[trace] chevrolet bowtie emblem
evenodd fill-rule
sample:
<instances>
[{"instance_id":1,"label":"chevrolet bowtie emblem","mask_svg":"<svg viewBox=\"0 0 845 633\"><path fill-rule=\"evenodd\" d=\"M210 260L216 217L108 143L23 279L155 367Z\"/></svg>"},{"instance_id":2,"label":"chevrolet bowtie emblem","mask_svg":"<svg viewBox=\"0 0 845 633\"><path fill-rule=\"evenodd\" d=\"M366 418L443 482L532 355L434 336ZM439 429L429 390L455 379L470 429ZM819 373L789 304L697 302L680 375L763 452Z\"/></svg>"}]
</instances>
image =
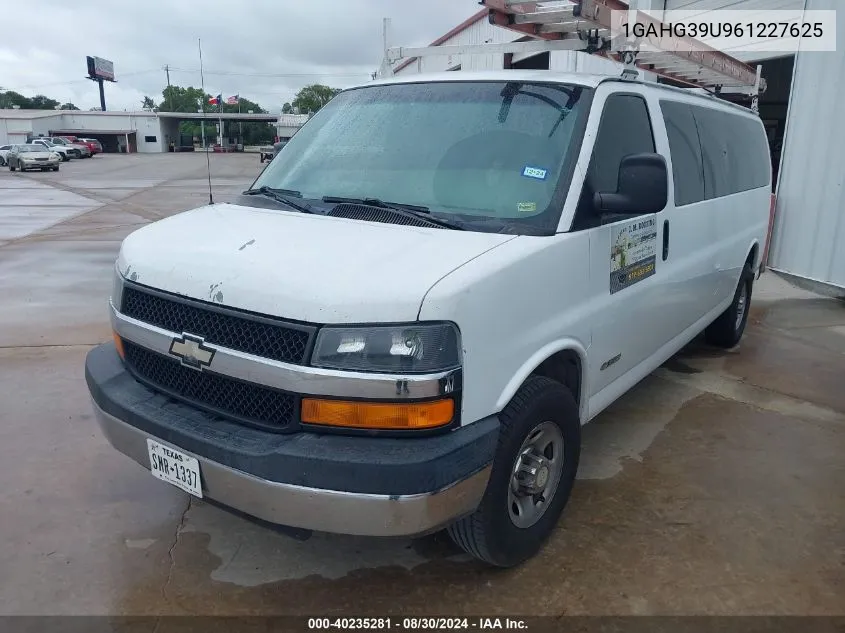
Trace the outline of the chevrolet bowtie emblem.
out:
<instances>
[{"instance_id":1,"label":"chevrolet bowtie emblem","mask_svg":"<svg viewBox=\"0 0 845 633\"><path fill-rule=\"evenodd\" d=\"M182 333L181 337L174 338L169 349L169 353L174 356L179 357L182 365L200 371L211 364L215 350L204 346L204 338L186 333Z\"/></svg>"}]
</instances>

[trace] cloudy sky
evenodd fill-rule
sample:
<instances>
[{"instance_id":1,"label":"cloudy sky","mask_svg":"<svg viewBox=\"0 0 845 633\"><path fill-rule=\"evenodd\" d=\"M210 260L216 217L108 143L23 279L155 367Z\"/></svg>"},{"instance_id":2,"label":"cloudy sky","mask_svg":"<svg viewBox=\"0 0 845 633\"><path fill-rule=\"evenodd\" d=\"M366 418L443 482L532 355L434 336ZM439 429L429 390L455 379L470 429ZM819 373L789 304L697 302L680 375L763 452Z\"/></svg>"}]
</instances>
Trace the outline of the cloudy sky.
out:
<instances>
[{"instance_id":1,"label":"cloudy sky","mask_svg":"<svg viewBox=\"0 0 845 633\"><path fill-rule=\"evenodd\" d=\"M480 9L475 0L205 0L34 0L13 3L3 11L17 26L3 29L0 41L0 87L30 96L40 93L63 102L70 101L85 110L100 104L96 83L86 79L86 54L113 60L117 83L106 85L106 103L109 110L139 109L144 94L159 102L166 83L164 65L171 66L171 84L200 87L198 37L202 40L206 92L211 94L240 95L259 102L264 108L275 112L303 86L315 82L340 87L366 80L382 59L382 18L392 18L391 45L425 45Z\"/></svg>"}]
</instances>

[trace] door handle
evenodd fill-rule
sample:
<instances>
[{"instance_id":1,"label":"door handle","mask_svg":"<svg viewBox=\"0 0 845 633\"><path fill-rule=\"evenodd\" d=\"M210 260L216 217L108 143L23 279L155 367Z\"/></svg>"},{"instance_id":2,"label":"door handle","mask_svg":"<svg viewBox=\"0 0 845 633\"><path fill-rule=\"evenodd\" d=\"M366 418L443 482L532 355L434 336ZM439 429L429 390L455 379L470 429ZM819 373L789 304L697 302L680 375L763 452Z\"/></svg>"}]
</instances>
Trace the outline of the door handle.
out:
<instances>
[{"instance_id":1,"label":"door handle","mask_svg":"<svg viewBox=\"0 0 845 633\"><path fill-rule=\"evenodd\" d=\"M663 262L667 260L669 252L669 221L665 219L663 227L663 245L662 256Z\"/></svg>"}]
</instances>

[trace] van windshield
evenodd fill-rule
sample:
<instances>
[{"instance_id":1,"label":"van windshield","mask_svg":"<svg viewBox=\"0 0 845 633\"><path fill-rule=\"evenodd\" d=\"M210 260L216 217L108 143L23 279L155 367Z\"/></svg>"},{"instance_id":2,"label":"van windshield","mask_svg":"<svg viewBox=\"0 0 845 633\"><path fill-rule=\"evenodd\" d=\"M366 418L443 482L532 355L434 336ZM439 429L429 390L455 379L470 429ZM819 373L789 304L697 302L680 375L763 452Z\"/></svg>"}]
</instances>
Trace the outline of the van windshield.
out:
<instances>
[{"instance_id":1,"label":"van windshield","mask_svg":"<svg viewBox=\"0 0 845 633\"><path fill-rule=\"evenodd\" d=\"M426 207L431 215L466 225L466 229L535 233L555 230L579 147L588 108L588 89L574 85L548 83L455 81L451 82L400 84L357 88L339 94L296 133L252 186L299 192L305 200L320 200L324 197L373 198L397 204Z\"/></svg>"}]
</instances>

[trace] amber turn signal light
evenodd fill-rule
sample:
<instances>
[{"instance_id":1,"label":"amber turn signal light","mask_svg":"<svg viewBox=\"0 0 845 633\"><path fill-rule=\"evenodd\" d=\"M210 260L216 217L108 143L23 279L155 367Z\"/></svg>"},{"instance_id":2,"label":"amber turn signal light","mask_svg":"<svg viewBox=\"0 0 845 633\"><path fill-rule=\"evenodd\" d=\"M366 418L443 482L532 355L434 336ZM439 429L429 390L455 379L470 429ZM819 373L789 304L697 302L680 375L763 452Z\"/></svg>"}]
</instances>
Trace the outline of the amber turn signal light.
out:
<instances>
[{"instance_id":1,"label":"amber turn signal light","mask_svg":"<svg viewBox=\"0 0 845 633\"><path fill-rule=\"evenodd\" d=\"M383 403L325 400L306 398L301 402L301 419L303 423L328 426L378 430L403 430L428 429L443 426L452 421L454 414L454 401L450 399L425 402L407 403Z\"/></svg>"},{"instance_id":2,"label":"amber turn signal light","mask_svg":"<svg viewBox=\"0 0 845 633\"><path fill-rule=\"evenodd\" d=\"M113 330L113 339L118 353L121 358L125 360L125 353L122 340L120 336Z\"/></svg>"}]
</instances>

